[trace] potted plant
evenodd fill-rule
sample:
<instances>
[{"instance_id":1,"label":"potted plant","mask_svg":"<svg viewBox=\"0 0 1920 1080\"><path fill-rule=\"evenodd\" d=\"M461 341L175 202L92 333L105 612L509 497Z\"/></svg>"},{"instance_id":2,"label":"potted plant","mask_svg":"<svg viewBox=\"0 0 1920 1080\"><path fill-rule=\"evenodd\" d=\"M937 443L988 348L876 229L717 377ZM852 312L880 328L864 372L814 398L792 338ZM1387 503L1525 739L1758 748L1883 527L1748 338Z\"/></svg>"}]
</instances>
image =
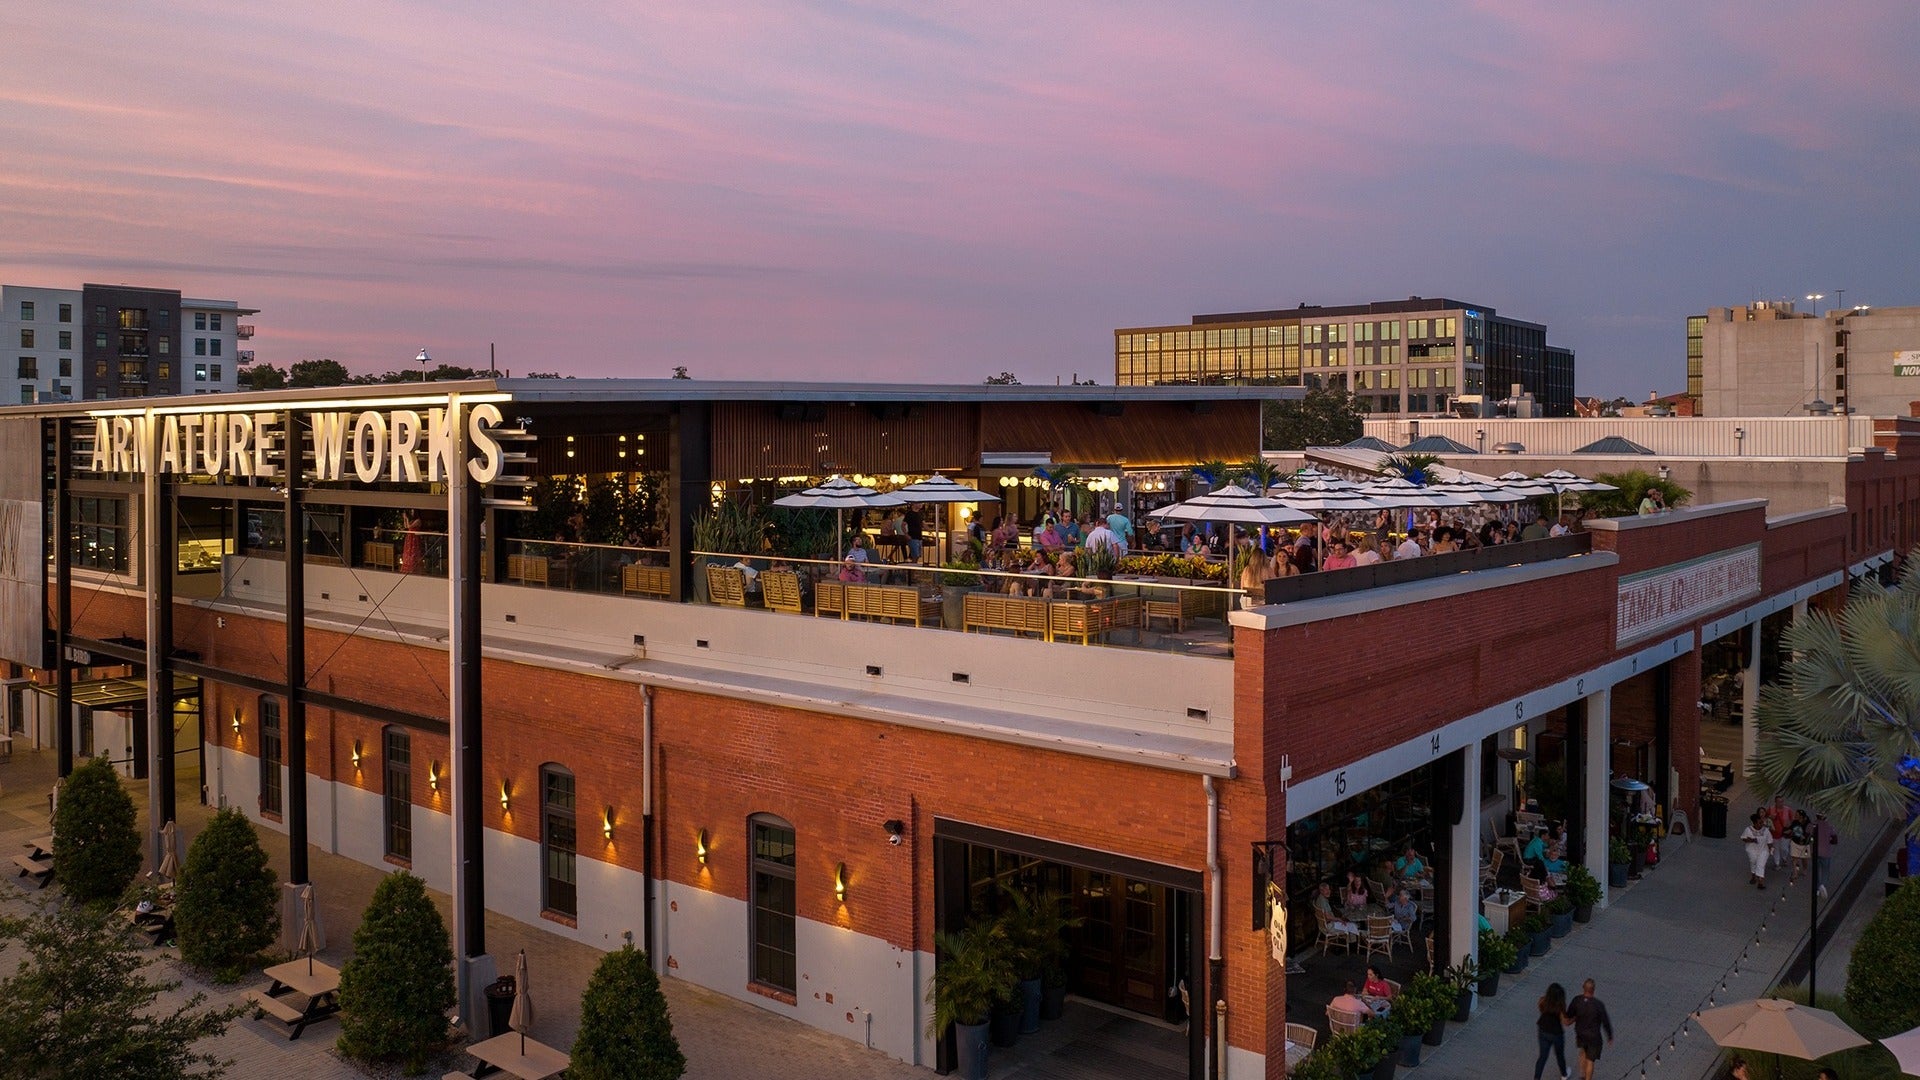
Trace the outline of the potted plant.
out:
<instances>
[{"instance_id":1,"label":"potted plant","mask_svg":"<svg viewBox=\"0 0 1920 1080\"><path fill-rule=\"evenodd\" d=\"M958 1073L967 1080L986 1080L990 1016L996 1004L1011 998L1015 982L1014 957L1003 927L993 922L977 922L956 933L936 933L938 958L928 995L933 1007L930 1027L935 1038L943 1037L949 1029L955 1030Z\"/></svg>"},{"instance_id":2,"label":"potted plant","mask_svg":"<svg viewBox=\"0 0 1920 1080\"><path fill-rule=\"evenodd\" d=\"M1546 955L1551 947L1551 922L1542 911L1535 910L1521 924L1530 937L1532 955L1537 957Z\"/></svg>"},{"instance_id":3,"label":"potted plant","mask_svg":"<svg viewBox=\"0 0 1920 1080\"><path fill-rule=\"evenodd\" d=\"M1627 886L1631 857L1627 844L1620 837L1614 837L1609 846L1609 886L1615 888L1621 888Z\"/></svg>"},{"instance_id":4,"label":"potted plant","mask_svg":"<svg viewBox=\"0 0 1920 1080\"><path fill-rule=\"evenodd\" d=\"M1024 1035L1038 1032L1041 1019L1057 1018L1064 1011L1065 981L1065 961L1069 951L1064 932L1081 921L1068 915L1062 898L1053 892L1034 897L1010 885L1002 885L1009 905L1000 920L1014 951L1022 1016L1020 1030ZM1049 1009L1047 987L1051 982L1055 1000Z\"/></svg>"},{"instance_id":5,"label":"potted plant","mask_svg":"<svg viewBox=\"0 0 1920 1080\"><path fill-rule=\"evenodd\" d=\"M1081 577L1103 579L1111 579L1119 562L1117 553L1109 545L1098 548L1081 548L1075 552L1075 566Z\"/></svg>"},{"instance_id":6,"label":"potted plant","mask_svg":"<svg viewBox=\"0 0 1920 1080\"><path fill-rule=\"evenodd\" d=\"M962 561L950 561L944 564L938 580L942 589L943 607L943 625L950 630L962 629L964 621L964 596L977 590L980 584L977 565Z\"/></svg>"},{"instance_id":7,"label":"potted plant","mask_svg":"<svg viewBox=\"0 0 1920 1080\"><path fill-rule=\"evenodd\" d=\"M1478 992L1483 998L1497 995L1500 974L1512 966L1516 950L1505 937L1489 929L1479 932L1479 957L1481 976L1478 986Z\"/></svg>"},{"instance_id":8,"label":"potted plant","mask_svg":"<svg viewBox=\"0 0 1920 1080\"><path fill-rule=\"evenodd\" d=\"M1391 1077L1391 1072L1379 1072L1383 1067L1391 1069L1396 1060L1392 1052L1393 1043L1385 1023L1378 1021L1369 1021L1356 1030L1335 1035L1320 1052L1327 1056L1338 1075L1342 1077L1378 1076Z\"/></svg>"},{"instance_id":9,"label":"potted plant","mask_svg":"<svg viewBox=\"0 0 1920 1080\"><path fill-rule=\"evenodd\" d=\"M1392 1016L1398 1026L1399 1063L1403 1068L1414 1068L1420 1064L1422 1044L1430 1041L1435 1045L1439 1045L1440 1038L1427 1039L1428 1032L1437 1025L1443 1037L1445 1015L1442 1006L1418 980L1432 976L1416 975L1414 980L1392 1001Z\"/></svg>"},{"instance_id":10,"label":"potted plant","mask_svg":"<svg viewBox=\"0 0 1920 1080\"><path fill-rule=\"evenodd\" d=\"M1471 1017L1473 991L1481 976L1471 953L1464 955L1459 963L1448 967L1442 975L1452 992L1453 1020L1460 1023L1467 1023Z\"/></svg>"},{"instance_id":11,"label":"potted plant","mask_svg":"<svg viewBox=\"0 0 1920 1080\"><path fill-rule=\"evenodd\" d=\"M1512 958L1504 971L1508 974L1516 974L1526 969L1531 953L1531 936L1519 925L1510 928L1504 936L1504 940L1512 951Z\"/></svg>"},{"instance_id":12,"label":"potted plant","mask_svg":"<svg viewBox=\"0 0 1920 1080\"><path fill-rule=\"evenodd\" d=\"M1450 985L1441 977L1426 973L1416 973L1401 996L1413 995L1418 1002L1424 1003L1419 1017L1428 1021L1422 1036L1424 1043L1429 1046L1440 1046L1444 1040L1446 1020L1453 1005L1454 994Z\"/></svg>"},{"instance_id":13,"label":"potted plant","mask_svg":"<svg viewBox=\"0 0 1920 1080\"><path fill-rule=\"evenodd\" d=\"M1370 1072L1372 1080L1393 1080L1398 1064L1398 1056L1395 1051L1400 1035L1400 1026L1390 1016L1364 1024L1357 1034L1357 1057L1361 1066L1360 1073L1365 1076Z\"/></svg>"},{"instance_id":14,"label":"potted plant","mask_svg":"<svg viewBox=\"0 0 1920 1080\"><path fill-rule=\"evenodd\" d=\"M1591 920L1593 908L1601 898L1601 889L1598 881L1584 866L1576 864L1569 867L1565 895L1573 905L1573 921L1584 924Z\"/></svg>"},{"instance_id":15,"label":"potted plant","mask_svg":"<svg viewBox=\"0 0 1920 1080\"><path fill-rule=\"evenodd\" d=\"M1557 897L1545 906L1544 912L1550 921L1550 937L1555 938L1563 938L1570 934L1573 926L1573 902L1563 895Z\"/></svg>"}]
</instances>

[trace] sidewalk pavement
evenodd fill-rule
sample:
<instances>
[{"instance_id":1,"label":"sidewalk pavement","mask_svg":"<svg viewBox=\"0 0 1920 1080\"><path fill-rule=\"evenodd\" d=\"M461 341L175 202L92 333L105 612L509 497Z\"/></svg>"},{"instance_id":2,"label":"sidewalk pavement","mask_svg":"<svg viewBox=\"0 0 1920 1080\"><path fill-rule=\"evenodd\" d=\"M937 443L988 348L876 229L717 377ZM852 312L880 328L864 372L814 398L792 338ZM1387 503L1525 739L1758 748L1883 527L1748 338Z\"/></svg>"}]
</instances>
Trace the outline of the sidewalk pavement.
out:
<instances>
[{"instance_id":1,"label":"sidewalk pavement","mask_svg":"<svg viewBox=\"0 0 1920 1080\"><path fill-rule=\"evenodd\" d=\"M1451 1024L1443 1047L1428 1050L1414 1075L1420 1080L1479 1080L1490 1077L1529 1078L1537 1051L1534 1026L1538 1000L1549 983L1559 982L1572 998L1586 977L1596 980L1596 996L1607 1005L1617 1038L1594 1069L1597 1080L1638 1077L1643 1057L1660 1050L1660 1075L1681 1078L1705 1076L1720 1051L1696 1027L1668 1050L1667 1040L1711 991L1721 1005L1762 995L1798 947L1809 921L1808 878L1789 888L1785 869L1770 873L1766 891L1749 886L1744 854L1736 834L1726 839L1676 838L1663 843L1661 864L1624 890L1614 890L1608 906L1516 976L1504 975L1496 996L1480 1001L1469 1025ZM1834 857L1834 873L1844 876L1865 860L1867 874L1874 872L1879 856L1857 838L1845 837ZM1744 822L1758 801L1736 790L1730 821ZM1823 981L1845 977L1824 956L1820 972ZM1577 1074L1576 1051L1567 1039L1569 1066ZM1735 975L1729 973L1744 951L1749 953Z\"/></svg>"},{"instance_id":2,"label":"sidewalk pavement","mask_svg":"<svg viewBox=\"0 0 1920 1080\"><path fill-rule=\"evenodd\" d=\"M671 977L662 980L678 1041L688 1061L687 1080L731 1080L744 1076L827 1077L848 1080L927 1080L932 1070L904 1064L848 1041ZM538 1003L533 1037L564 1050L572 1046L578 1029L581 997L601 952L489 912L486 942L503 969L511 970L511 957L524 947ZM236 1063L227 1075L234 1080L275 1080L290 1076L324 1080L354 1080L367 1074L333 1056L338 1020L320 1021L291 1042L280 1024L247 1016L235 1021L212 1050ZM310 847L310 869L326 944L319 957L338 967L352 952L352 934L384 871ZM11 761L0 767L0 846L13 853L48 830L47 799L55 774L53 752L16 748ZM229 987L210 983L178 964L175 949L153 950L159 979L184 979L185 986L161 1000L174 1006L202 990L214 1007L239 1002L246 990L264 988L264 975ZM182 795L178 816L182 855L214 812L192 800L199 781L185 755L177 785ZM0 912L17 915L31 911L36 891L24 878L0 889ZM279 880L286 881L288 844L285 835L263 828L258 832ZM144 781L129 781L144 832L147 828ZM449 896L432 892L443 918L451 925ZM0 967L15 962L10 950L0 950ZM462 1055L454 1066L469 1069L474 1060Z\"/></svg>"}]
</instances>

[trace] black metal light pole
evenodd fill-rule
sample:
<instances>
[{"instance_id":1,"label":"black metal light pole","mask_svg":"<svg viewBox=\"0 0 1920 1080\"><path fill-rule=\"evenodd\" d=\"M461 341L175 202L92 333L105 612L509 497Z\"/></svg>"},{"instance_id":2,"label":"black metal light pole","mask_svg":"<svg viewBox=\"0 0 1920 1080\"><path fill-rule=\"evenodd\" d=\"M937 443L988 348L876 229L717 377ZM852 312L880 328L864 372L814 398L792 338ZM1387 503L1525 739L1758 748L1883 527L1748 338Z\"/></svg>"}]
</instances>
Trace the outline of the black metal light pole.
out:
<instances>
[{"instance_id":1,"label":"black metal light pole","mask_svg":"<svg viewBox=\"0 0 1920 1080\"><path fill-rule=\"evenodd\" d=\"M1816 992L1817 967L1819 951L1818 927L1820 882L1820 859L1823 819L1817 817L1813 823L1812 870L1810 885L1810 952L1808 978L1808 1006L1818 1007Z\"/></svg>"}]
</instances>

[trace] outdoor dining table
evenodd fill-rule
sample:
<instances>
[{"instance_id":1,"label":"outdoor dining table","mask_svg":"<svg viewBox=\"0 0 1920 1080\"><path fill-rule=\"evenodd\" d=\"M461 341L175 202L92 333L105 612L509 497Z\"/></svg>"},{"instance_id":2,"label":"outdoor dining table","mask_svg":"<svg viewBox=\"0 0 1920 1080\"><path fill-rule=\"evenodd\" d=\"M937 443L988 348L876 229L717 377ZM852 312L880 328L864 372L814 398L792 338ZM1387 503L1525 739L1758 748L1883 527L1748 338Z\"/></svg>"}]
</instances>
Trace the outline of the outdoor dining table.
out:
<instances>
[{"instance_id":1,"label":"outdoor dining table","mask_svg":"<svg viewBox=\"0 0 1920 1080\"><path fill-rule=\"evenodd\" d=\"M339 1012L340 970L319 961L304 957L265 969L272 985L264 992L254 991L248 995L259 1012L269 1014L292 1028L290 1038L297 1039L308 1024ZM307 998L306 1007L297 1009L280 999L281 995L290 993Z\"/></svg>"},{"instance_id":2,"label":"outdoor dining table","mask_svg":"<svg viewBox=\"0 0 1920 1080\"><path fill-rule=\"evenodd\" d=\"M466 1051L479 1060L471 1076L484 1077L495 1071L505 1071L524 1080L543 1080L567 1069L570 1064L570 1056L516 1031L509 1032L469 1046Z\"/></svg>"},{"instance_id":3,"label":"outdoor dining table","mask_svg":"<svg viewBox=\"0 0 1920 1080\"><path fill-rule=\"evenodd\" d=\"M54 843L51 835L31 839L28 843L31 849L30 857L36 859L52 856Z\"/></svg>"}]
</instances>

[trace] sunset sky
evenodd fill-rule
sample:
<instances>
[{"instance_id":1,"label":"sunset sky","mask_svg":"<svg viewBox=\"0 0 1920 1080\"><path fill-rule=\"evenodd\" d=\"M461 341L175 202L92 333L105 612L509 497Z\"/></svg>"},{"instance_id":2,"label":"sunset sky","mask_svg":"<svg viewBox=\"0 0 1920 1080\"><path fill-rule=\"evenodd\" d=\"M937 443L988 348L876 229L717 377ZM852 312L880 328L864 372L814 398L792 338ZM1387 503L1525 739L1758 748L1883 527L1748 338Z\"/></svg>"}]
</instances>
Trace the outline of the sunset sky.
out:
<instances>
[{"instance_id":1,"label":"sunset sky","mask_svg":"<svg viewBox=\"0 0 1920 1080\"><path fill-rule=\"evenodd\" d=\"M1638 396L1684 389L1684 315L1718 305L1844 289L1846 304L1920 304L1914 269L1920 241L1920 5L1901 0L1811 6L1770 3L1121 3L562 2L267 3L7 0L0 21L0 281L61 286L97 281L170 287L259 307L258 357L278 363L329 355L360 371L406 366L423 345L440 361L484 365L492 341L505 368L600 376L776 377L974 382L1007 368L1029 381L1113 376L1111 330L1215 311L1445 295L1549 325L1549 340L1578 350L1579 393Z\"/></svg>"}]
</instances>

